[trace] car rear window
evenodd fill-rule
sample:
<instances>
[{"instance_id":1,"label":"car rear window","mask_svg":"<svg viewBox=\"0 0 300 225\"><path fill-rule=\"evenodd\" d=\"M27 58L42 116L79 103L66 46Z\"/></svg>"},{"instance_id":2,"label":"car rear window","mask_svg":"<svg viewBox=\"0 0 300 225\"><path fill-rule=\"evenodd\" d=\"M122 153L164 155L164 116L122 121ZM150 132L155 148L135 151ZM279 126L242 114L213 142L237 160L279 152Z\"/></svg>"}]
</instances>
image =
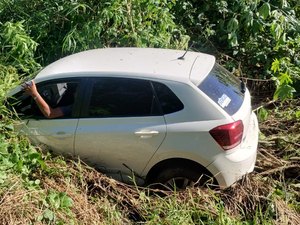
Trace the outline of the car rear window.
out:
<instances>
[{"instance_id":1,"label":"car rear window","mask_svg":"<svg viewBox=\"0 0 300 225\"><path fill-rule=\"evenodd\" d=\"M214 67L207 77L202 81L198 87L202 91L221 107L230 115L232 115L238 111L242 104L244 99L244 94L241 88L241 81L220 65L216 63Z\"/></svg>"},{"instance_id":2,"label":"car rear window","mask_svg":"<svg viewBox=\"0 0 300 225\"><path fill-rule=\"evenodd\" d=\"M184 107L183 103L179 100L177 96L164 84L156 82L152 82L154 88L158 97L161 108L162 108L163 114L168 114L176 112L182 110Z\"/></svg>"}]
</instances>

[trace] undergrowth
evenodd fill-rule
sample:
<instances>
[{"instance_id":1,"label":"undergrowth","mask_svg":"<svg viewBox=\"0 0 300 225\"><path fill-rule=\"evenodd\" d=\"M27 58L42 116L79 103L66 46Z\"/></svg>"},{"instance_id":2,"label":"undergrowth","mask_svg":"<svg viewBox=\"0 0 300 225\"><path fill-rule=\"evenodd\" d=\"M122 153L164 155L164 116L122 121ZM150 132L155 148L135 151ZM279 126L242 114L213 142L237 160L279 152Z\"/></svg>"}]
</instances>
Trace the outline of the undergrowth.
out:
<instances>
[{"instance_id":1,"label":"undergrowth","mask_svg":"<svg viewBox=\"0 0 300 225\"><path fill-rule=\"evenodd\" d=\"M211 46L225 52L221 54L225 65L232 71L237 71L239 76L243 76L241 68L253 75L253 83L262 79L272 77L275 82L277 89L273 96L284 99L293 95L299 88L299 12L299 7L296 0L286 1L234 1L230 3L220 0L214 2L188 1L139 1L135 0L117 1L72 1L4 0L0 2L0 152L0 224L173 224L241 224L245 225L262 224L300 224L300 100L272 101L256 110L260 121L261 132L258 155L255 171L225 190L215 190L191 188L184 192L163 193L139 187L126 185L109 178L86 165L78 159L70 160L55 156L37 146L32 146L28 139L15 131L14 126L18 121L13 119L5 104L5 97L9 89L23 80L34 76L41 67L65 55L87 49L120 46L159 47L181 49L186 47L190 39L196 49L202 46Z\"/></svg>"},{"instance_id":2,"label":"undergrowth","mask_svg":"<svg viewBox=\"0 0 300 225\"><path fill-rule=\"evenodd\" d=\"M259 152L255 171L227 189L219 190L192 188L182 192L163 193L157 190L127 185L111 179L91 168L78 159L68 160L60 156L53 156L48 152L44 152L38 147L31 146L27 139L15 133L8 114L1 119L1 136L0 199L0 224L7 224L250 224L297 224L300 220L300 189L299 180L300 162L299 133L300 125L298 116L300 101L296 99L280 103L273 103L264 108L266 115L260 123L261 135L259 146Z\"/></svg>"}]
</instances>

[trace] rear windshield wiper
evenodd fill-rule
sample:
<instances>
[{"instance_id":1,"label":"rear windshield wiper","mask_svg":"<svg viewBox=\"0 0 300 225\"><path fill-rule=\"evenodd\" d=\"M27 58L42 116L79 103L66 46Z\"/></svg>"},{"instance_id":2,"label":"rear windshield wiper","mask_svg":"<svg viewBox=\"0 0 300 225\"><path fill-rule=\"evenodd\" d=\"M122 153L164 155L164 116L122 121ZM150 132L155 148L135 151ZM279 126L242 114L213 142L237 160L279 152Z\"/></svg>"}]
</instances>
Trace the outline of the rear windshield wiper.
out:
<instances>
[{"instance_id":1,"label":"rear windshield wiper","mask_svg":"<svg viewBox=\"0 0 300 225\"><path fill-rule=\"evenodd\" d=\"M246 85L244 81L243 80L242 78L241 81L241 85L240 89L241 87L241 92L244 94L246 90Z\"/></svg>"}]
</instances>

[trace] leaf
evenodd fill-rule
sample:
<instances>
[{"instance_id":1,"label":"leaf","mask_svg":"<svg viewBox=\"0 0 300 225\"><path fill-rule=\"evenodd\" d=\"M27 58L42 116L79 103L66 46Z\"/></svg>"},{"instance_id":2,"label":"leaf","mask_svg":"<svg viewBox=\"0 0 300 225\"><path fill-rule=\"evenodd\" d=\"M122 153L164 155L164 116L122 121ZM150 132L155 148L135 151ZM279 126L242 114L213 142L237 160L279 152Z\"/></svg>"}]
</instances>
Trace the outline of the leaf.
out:
<instances>
[{"instance_id":1,"label":"leaf","mask_svg":"<svg viewBox=\"0 0 300 225\"><path fill-rule=\"evenodd\" d=\"M257 117L258 116L259 121L263 121L267 120L268 116L269 115L268 110L267 110L263 107L259 109L258 113Z\"/></svg>"},{"instance_id":2,"label":"leaf","mask_svg":"<svg viewBox=\"0 0 300 225\"><path fill-rule=\"evenodd\" d=\"M39 185L41 183L39 179L36 179L34 182L35 185Z\"/></svg>"},{"instance_id":3,"label":"leaf","mask_svg":"<svg viewBox=\"0 0 300 225\"><path fill-rule=\"evenodd\" d=\"M282 84L292 84L293 82L290 76L287 72L283 73L280 73L279 80L281 85Z\"/></svg>"},{"instance_id":4,"label":"leaf","mask_svg":"<svg viewBox=\"0 0 300 225\"><path fill-rule=\"evenodd\" d=\"M50 205L56 209L58 209L60 206L60 200L58 194L54 192L51 192L47 197L47 202L51 204Z\"/></svg>"},{"instance_id":5,"label":"leaf","mask_svg":"<svg viewBox=\"0 0 300 225\"><path fill-rule=\"evenodd\" d=\"M8 154L8 148L9 144L5 142L0 142L0 153L1 155Z\"/></svg>"},{"instance_id":6,"label":"leaf","mask_svg":"<svg viewBox=\"0 0 300 225\"><path fill-rule=\"evenodd\" d=\"M228 23L227 26L227 31L231 33L235 31L239 28L239 23L237 19L235 18L231 18Z\"/></svg>"},{"instance_id":7,"label":"leaf","mask_svg":"<svg viewBox=\"0 0 300 225\"><path fill-rule=\"evenodd\" d=\"M275 74L277 71L279 71L280 67L280 61L277 59L275 59L272 64L271 69Z\"/></svg>"},{"instance_id":8,"label":"leaf","mask_svg":"<svg viewBox=\"0 0 300 225\"><path fill-rule=\"evenodd\" d=\"M235 32L230 33L228 35L228 39L231 46L234 47L239 45L238 42L237 36Z\"/></svg>"},{"instance_id":9,"label":"leaf","mask_svg":"<svg viewBox=\"0 0 300 225\"><path fill-rule=\"evenodd\" d=\"M282 45L286 43L286 33L283 33L280 38L278 44L281 44Z\"/></svg>"},{"instance_id":10,"label":"leaf","mask_svg":"<svg viewBox=\"0 0 300 225\"><path fill-rule=\"evenodd\" d=\"M7 178L7 176L5 172L3 171L1 171L0 174L0 184L4 183Z\"/></svg>"},{"instance_id":11,"label":"leaf","mask_svg":"<svg viewBox=\"0 0 300 225\"><path fill-rule=\"evenodd\" d=\"M259 8L258 13L259 11L259 15L261 15L263 19L268 19L266 18L270 15L271 9L270 4L266 2Z\"/></svg>"},{"instance_id":12,"label":"leaf","mask_svg":"<svg viewBox=\"0 0 300 225\"><path fill-rule=\"evenodd\" d=\"M46 209L43 214L43 218L48 219L46 220L53 221L55 217L55 216L54 212L48 209Z\"/></svg>"},{"instance_id":13,"label":"leaf","mask_svg":"<svg viewBox=\"0 0 300 225\"><path fill-rule=\"evenodd\" d=\"M67 209L71 207L73 204L73 200L65 194L64 193L61 197L61 200L60 205L61 203L61 208L67 208Z\"/></svg>"},{"instance_id":14,"label":"leaf","mask_svg":"<svg viewBox=\"0 0 300 225\"><path fill-rule=\"evenodd\" d=\"M295 115L297 119L300 119L300 110L299 110L295 112ZM299 185L300 185L300 184L299 183Z\"/></svg>"},{"instance_id":15,"label":"leaf","mask_svg":"<svg viewBox=\"0 0 300 225\"><path fill-rule=\"evenodd\" d=\"M242 18L243 24L247 27L252 26L253 24L253 12L251 11L245 11L243 15L242 14Z\"/></svg>"},{"instance_id":16,"label":"leaf","mask_svg":"<svg viewBox=\"0 0 300 225\"><path fill-rule=\"evenodd\" d=\"M294 97L293 96L294 91L295 93L295 89L291 86L287 84L282 84L284 85L280 85L275 92L273 97L275 100L278 99L284 100L290 98Z\"/></svg>"},{"instance_id":17,"label":"leaf","mask_svg":"<svg viewBox=\"0 0 300 225\"><path fill-rule=\"evenodd\" d=\"M283 28L279 25L277 21L274 21L271 26L270 30L272 35L275 39L275 40L279 40L283 32Z\"/></svg>"},{"instance_id":18,"label":"leaf","mask_svg":"<svg viewBox=\"0 0 300 225\"><path fill-rule=\"evenodd\" d=\"M252 27L253 31L251 32L256 33L264 31L264 26L260 21L256 19L257 20L253 20L253 25Z\"/></svg>"}]
</instances>

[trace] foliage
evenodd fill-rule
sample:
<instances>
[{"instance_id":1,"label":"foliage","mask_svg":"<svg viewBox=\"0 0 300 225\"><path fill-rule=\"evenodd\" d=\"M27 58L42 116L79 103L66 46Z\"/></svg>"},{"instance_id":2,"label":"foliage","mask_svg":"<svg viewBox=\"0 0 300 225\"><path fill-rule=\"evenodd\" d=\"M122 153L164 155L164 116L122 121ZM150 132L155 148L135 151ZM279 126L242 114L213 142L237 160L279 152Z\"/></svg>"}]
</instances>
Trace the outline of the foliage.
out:
<instances>
[{"instance_id":1,"label":"foliage","mask_svg":"<svg viewBox=\"0 0 300 225\"><path fill-rule=\"evenodd\" d=\"M247 77L264 79L272 77L275 81L277 88L274 98L284 98L293 96L296 90L300 89L299 73L300 55L300 27L299 22L300 8L297 0L271 0L267 1L259 0L253 1L241 0L223 1L225 0L205 1L187 0L183 1L173 0L129 0L123 1L99 0L74 0L70 1L60 0L51 1L31 0L22 0L18 1L4 0L0 5L0 16L2 35L2 42L5 58L9 57L17 68L27 69L26 65L36 68L35 60L42 65L46 65L63 56L83 50L104 47L127 46L177 48L186 48L189 39L196 50L200 50L219 55L228 68L233 71L243 69ZM272 65L275 60L280 61L280 73L272 71ZM21 48L25 52L18 52Z\"/></svg>"},{"instance_id":2,"label":"foliage","mask_svg":"<svg viewBox=\"0 0 300 225\"><path fill-rule=\"evenodd\" d=\"M42 64L47 64L59 58L64 55L84 50L103 47L124 46L155 47L178 48L183 48L186 46L188 39L182 26L175 24L170 9L174 6L174 1L160 0L129 0L123 1L119 0L115 1L106 0L94 1L79 1L75 0L71 1L55 0L55 1L25 0L16 1L10 0L4 0L0 14L0 20L14 23L20 21L25 21L24 25L28 28L29 34L35 41L39 43L38 52Z\"/></svg>"},{"instance_id":3,"label":"foliage","mask_svg":"<svg viewBox=\"0 0 300 225\"><path fill-rule=\"evenodd\" d=\"M2 51L0 57L1 60L0 63L14 67L19 70L20 73L26 73L27 76L30 75L38 69L40 68L40 65L36 62L34 58L34 54L36 50L38 44L33 40L29 37L23 25L24 21L20 21L15 23L7 22L1 26L0 23L0 39L1 47Z\"/></svg>"},{"instance_id":4,"label":"foliage","mask_svg":"<svg viewBox=\"0 0 300 225\"><path fill-rule=\"evenodd\" d=\"M45 169L45 165L42 156L30 143L25 137L19 136L17 132L15 132L14 125L17 123L10 119L12 112L8 111L4 103L7 92L18 80L17 70L11 66L5 66L0 64L0 103L1 101L0 110L1 119L0 124L0 183L5 183L8 178L7 174L11 172L19 174L23 177L24 181L28 187L39 184L39 181L32 177L32 173L36 171L38 168Z\"/></svg>"},{"instance_id":5,"label":"foliage","mask_svg":"<svg viewBox=\"0 0 300 225\"><path fill-rule=\"evenodd\" d=\"M255 224L292 223L299 220L300 209L299 200L299 123L300 115L299 100L283 102L276 108L261 108L259 114L262 136L256 172L228 189L219 191L191 189L183 193L174 193L163 197L155 194L149 195L149 190L130 187L110 179L84 165L47 156L30 144L27 138L17 133L15 125L21 121L12 121L13 114L6 107L5 100L8 90L28 77L32 77L40 68L65 55L83 50L102 47L129 46L175 48L185 48L190 39L194 49L217 54L220 60L231 70L242 68L253 78L272 78L278 87L273 98L284 99L289 98L299 91L300 39L299 29L300 8L297 0L242 1L236 0L229 1L219 0L214 1L178 0L118 0L114 1L106 0L44 0L1 0L0 5L0 138L0 223L7 224L91 224L95 223L108 224L134 224L138 222L152 224Z\"/></svg>"},{"instance_id":6,"label":"foliage","mask_svg":"<svg viewBox=\"0 0 300 225\"><path fill-rule=\"evenodd\" d=\"M195 45L202 48L206 51L219 53L221 56L225 54L235 58L234 65L228 65L229 69L236 70L241 66L248 77L263 79L273 77L276 82L277 90L274 97L279 98L292 97L297 82L299 82L300 36L300 9L298 0L273 0L267 1L257 0L255 1L241 0L223 1L225 0L207 1L202 1L190 0L188 1L178 1L174 10L178 23L184 26ZM280 61L280 70L278 74L271 69L272 63L277 60ZM177 15L184 14L184 18Z\"/></svg>"},{"instance_id":7,"label":"foliage","mask_svg":"<svg viewBox=\"0 0 300 225\"><path fill-rule=\"evenodd\" d=\"M275 59L272 64L271 70L275 76L272 78L274 79L276 83L277 89L274 95L275 100L276 99L280 98L281 99L291 98L293 94L297 90L293 86L294 80L298 80L299 83L300 79L300 67L295 66L288 57L284 57L279 60Z\"/></svg>"},{"instance_id":8,"label":"foliage","mask_svg":"<svg viewBox=\"0 0 300 225\"><path fill-rule=\"evenodd\" d=\"M259 122L262 122L267 120L269 112L268 114L268 110L263 107L259 109L258 108L257 117Z\"/></svg>"},{"instance_id":9,"label":"foliage","mask_svg":"<svg viewBox=\"0 0 300 225\"><path fill-rule=\"evenodd\" d=\"M47 195L43 201L43 203L42 203L45 208L43 213L37 219L37 221L42 221L46 223L51 223L55 222L55 224L64 224L65 221L61 221L57 219L56 212L62 211L60 212L65 213L70 216L70 219L72 219L71 206L72 208L73 202L72 200L66 193L62 192L58 192L51 190ZM72 220L68 221L71 222Z\"/></svg>"}]
</instances>

